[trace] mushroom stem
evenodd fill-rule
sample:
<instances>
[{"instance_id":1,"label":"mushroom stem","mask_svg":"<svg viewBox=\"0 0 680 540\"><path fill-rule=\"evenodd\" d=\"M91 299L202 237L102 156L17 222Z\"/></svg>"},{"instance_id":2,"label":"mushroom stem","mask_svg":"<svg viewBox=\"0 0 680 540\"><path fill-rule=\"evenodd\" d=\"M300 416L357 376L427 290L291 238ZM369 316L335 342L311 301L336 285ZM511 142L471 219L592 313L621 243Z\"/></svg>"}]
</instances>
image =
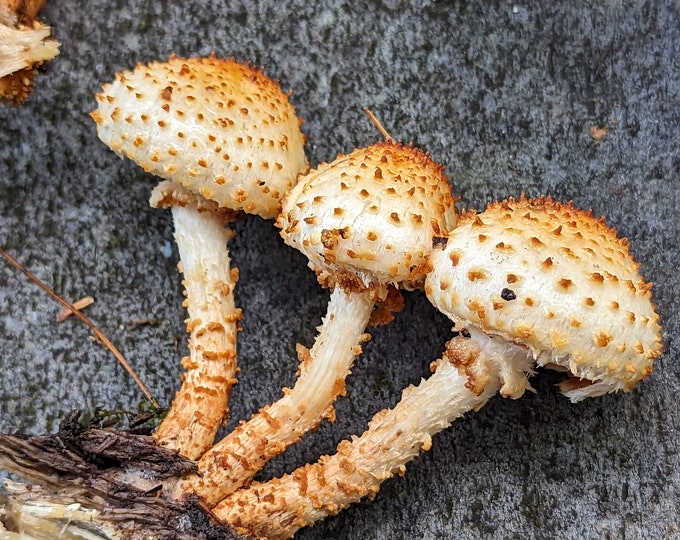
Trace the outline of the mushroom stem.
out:
<instances>
[{"instance_id":1,"label":"mushroom stem","mask_svg":"<svg viewBox=\"0 0 680 540\"><path fill-rule=\"evenodd\" d=\"M52 59L58 52L58 43L50 39L51 29L36 22L36 27L13 28L0 24L0 35L2 39L0 47L0 78L31 66Z\"/></svg>"},{"instance_id":2,"label":"mushroom stem","mask_svg":"<svg viewBox=\"0 0 680 540\"><path fill-rule=\"evenodd\" d=\"M366 497L375 497L382 482L396 474L405 474L405 464L421 452L430 450L432 436L450 425L453 420L470 410L482 407L501 385L494 357L472 339L457 336L449 342L442 358L433 363L434 374L416 386L411 386L405 390L399 403L392 409L381 411L375 415L362 435L340 443L334 456L324 456L314 464L308 464L285 476L263 483L254 483L248 488L237 491L213 508L214 515L232 527L238 533L250 538L289 538L300 528L337 513L345 507Z\"/></svg>"},{"instance_id":3,"label":"mushroom stem","mask_svg":"<svg viewBox=\"0 0 680 540\"><path fill-rule=\"evenodd\" d=\"M211 446L218 430L228 414L228 399L237 374L236 351L237 326L242 313L235 305L233 293L237 277L237 270L231 270L227 244L234 234L225 224L225 220L215 209L215 204L200 200L177 186L163 182L154 193L154 198L165 195L171 197L172 203L152 201L156 205L171 204L176 240L180 257L180 268L183 273L186 299L184 305L188 310L189 354L182 362L185 371L181 388L176 394L169 411L154 435L161 444L191 459L197 459Z\"/></svg>"},{"instance_id":4,"label":"mushroom stem","mask_svg":"<svg viewBox=\"0 0 680 540\"><path fill-rule=\"evenodd\" d=\"M361 343L368 338L364 332L374 305L374 296L370 291L347 293L337 286L331 296L326 316L319 334L311 351L299 346L298 352L301 361L298 379L292 389L284 389L284 396L274 403L264 407L202 456L198 463L198 474L188 477L179 489L185 492L192 492L200 497L210 506L240 487L260 470L267 461L298 441L306 432L317 427L323 418L334 420L333 403L338 396L345 394L345 380L357 355L361 353Z\"/></svg>"}]
</instances>

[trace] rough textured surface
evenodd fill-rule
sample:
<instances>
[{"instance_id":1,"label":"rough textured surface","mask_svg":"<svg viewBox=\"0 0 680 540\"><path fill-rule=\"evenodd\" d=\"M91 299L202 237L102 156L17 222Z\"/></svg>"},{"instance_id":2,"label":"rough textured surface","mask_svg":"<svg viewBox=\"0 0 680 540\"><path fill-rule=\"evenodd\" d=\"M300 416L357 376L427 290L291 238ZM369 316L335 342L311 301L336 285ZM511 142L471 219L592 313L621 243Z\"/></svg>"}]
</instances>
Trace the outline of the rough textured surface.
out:
<instances>
[{"instance_id":1,"label":"rough textured surface","mask_svg":"<svg viewBox=\"0 0 680 540\"><path fill-rule=\"evenodd\" d=\"M660 538L680 535L676 506L680 496L678 324L679 282L680 83L680 14L673 0L532 3L486 2L318 2L201 3L80 1L47 3L42 15L62 43L61 54L37 76L35 92L22 108L0 108L0 244L71 300L90 294L97 300L87 311L123 351L160 401L169 399L177 387L185 336L169 211L149 209L147 200L155 180L99 143L89 112L95 107L94 94L120 70L171 55L219 54L260 64L288 90L304 125L312 166L380 138L360 108L369 105L394 136L427 148L452 179L466 206L481 208L489 201L510 196L547 194L608 216L608 222L628 238L645 276L655 283L654 295L666 329L666 353L637 391L571 404L556 392L557 376L542 372L533 383L539 392L514 402L498 398L435 438L432 450L411 464L405 477L388 482L377 497L301 534L299 538ZM0 431L54 432L59 418L73 407L135 408L141 396L124 372L74 318L57 325L53 319L60 308L6 264L0 264L0 356L5 375L0 406ZM252 217L238 224L232 258L241 271L236 303L244 309L240 382L232 393L232 424L277 396L281 384L291 384L296 368L295 341L310 345L327 300L301 255L283 245L271 223ZM344 436L362 430L374 411L398 399L399 389L427 374L427 364L441 353L450 325L415 292L392 324L375 330L348 384L348 396L337 405L337 419L268 467L262 477L283 472L333 449Z\"/></svg>"},{"instance_id":2,"label":"rough textured surface","mask_svg":"<svg viewBox=\"0 0 680 540\"><path fill-rule=\"evenodd\" d=\"M276 221L285 242L306 255L324 283L324 276L348 291L375 288L379 291L390 285L408 290L421 288L428 268L427 255L432 247L432 237L442 235L456 225L457 213L450 183L442 173L443 167L418 148L388 140L357 149L348 155L341 154L332 162L323 164L304 175L285 197L281 214Z\"/></svg>"},{"instance_id":3,"label":"rough textured surface","mask_svg":"<svg viewBox=\"0 0 680 540\"><path fill-rule=\"evenodd\" d=\"M640 277L637 263L629 253L627 241L616 236L616 232L591 214L543 196L537 199L510 199L492 204L483 212L466 212L442 249L431 256L433 269L427 277L425 291L432 304L451 318L457 329L473 326L490 335L526 345L538 366L559 365L572 376L568 397L574 401L622 389L631 390L653 370L653 361L662 354L661 331L651 298L650 284ZM508 398L505 381L500 394Z\"/></svg>"},{"instance_id":4,"label":"rough textured surface","mask_svg":"<svg viewBox=\"0 0 680 540\"><path fill-rule=\"evenodd\" d=\"M113 83L104 85L102 92L97 94L98 109L91 116L97 122L99 138L120 156L132 159L148 172L176 182L224 207L272 219L280 212L280 200L293 185L298 174L308 169L299 119L284 93L262 70L249 64L211 55L207 57L172 57L166 60L137 65L133 71L123 71Z\"/></svg>"}]
</instances>

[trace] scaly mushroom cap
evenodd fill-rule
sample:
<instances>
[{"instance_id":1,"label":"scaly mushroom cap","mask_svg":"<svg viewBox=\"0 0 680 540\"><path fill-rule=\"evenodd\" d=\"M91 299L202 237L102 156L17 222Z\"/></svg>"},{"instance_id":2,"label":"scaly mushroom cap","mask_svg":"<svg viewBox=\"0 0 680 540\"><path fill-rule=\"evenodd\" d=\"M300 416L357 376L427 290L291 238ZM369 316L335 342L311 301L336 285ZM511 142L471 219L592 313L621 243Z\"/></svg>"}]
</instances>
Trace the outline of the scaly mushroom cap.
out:
<instances>
[{"instance_id":1,"label":"scaly mushroom cap","mask_svg":"<svg viewBox=\"0 0 680 540\"><path fill-rule=\"evenodd\" d=\"M91 114L98 126L98 137L119 154L132 159L149 172L179 183L224 207L254 213L266 218L273 218L279 213L281 196L294 185L298 173L308 170L300 124L286 93L259 69L230 60L218 59L214 55L208 58L170 58L167 62L136 66L135 70L121 73L97 95L98 109Z\"/></svg>"},{"instance_id":2,"label":"scaly mushroom cap","mask_svg":"<svg viewBox=\"0 0 680 540\"><path fill-rule=\"evenodd\" d=\"M441 235L456 225L457 215L450 186L441 166L433 161L428 154L412 146L388 140L339 156L330 164L324 163L301 178L296 186L285 197L282 211L277 222L285 242L304 253L321 276L333 276L333 281L346 290L361 290L372 287L381 288L388 284L411 288L421 286L429 266L427 257L432 248L432 237Z\"/></svg>"},{"instance_id":3,"label":"scaly mushroom cap","mask_svg":"<svg viewBox=\"0 0 680 540\"><path fill-rule=\"evenodd\" d=\"M432 255L433 271L426 280L426 292L431 301L461 328L473 326L492 336L498 336L529 349L539 365L554 364L567 368L575 377L588 380L579 385L568 385L562 389L573 399L620 389L629 390L652 371L652 360L661 354L659 318L651 301L651 286L638 273L639 266L629 253L627 239L617 238L616 232L599 219L568 204L561 204L549 198L529 199L523 198L491 204L481 215L471 211L463 215L457 228L450 234L446 247Z\"/></svg>"}]
</instances>

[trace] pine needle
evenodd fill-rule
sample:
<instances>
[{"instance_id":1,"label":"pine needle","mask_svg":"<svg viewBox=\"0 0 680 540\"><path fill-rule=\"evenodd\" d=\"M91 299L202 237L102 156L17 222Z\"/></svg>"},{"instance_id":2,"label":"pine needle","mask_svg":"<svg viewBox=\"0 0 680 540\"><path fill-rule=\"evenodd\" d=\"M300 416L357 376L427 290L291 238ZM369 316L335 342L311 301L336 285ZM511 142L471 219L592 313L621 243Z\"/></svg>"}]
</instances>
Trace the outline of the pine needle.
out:
<instances>
[{"instance_id":1,"label":"pine needle","mask_svg":"<svg viewBox=\"0 0 680 540\"><path fill-rule=\"evenodd\" d=\"M51 297L61 304L90 328L96 337L114 356L123 367L130 375L148 400L154 407L160 408L150 391L133 369L122 354L98 327L74 305L59 295L46 284L4 250L0 249L0 254L13 266L26 275L29 280L37 285Z\"/></svg>"}]
</instances>

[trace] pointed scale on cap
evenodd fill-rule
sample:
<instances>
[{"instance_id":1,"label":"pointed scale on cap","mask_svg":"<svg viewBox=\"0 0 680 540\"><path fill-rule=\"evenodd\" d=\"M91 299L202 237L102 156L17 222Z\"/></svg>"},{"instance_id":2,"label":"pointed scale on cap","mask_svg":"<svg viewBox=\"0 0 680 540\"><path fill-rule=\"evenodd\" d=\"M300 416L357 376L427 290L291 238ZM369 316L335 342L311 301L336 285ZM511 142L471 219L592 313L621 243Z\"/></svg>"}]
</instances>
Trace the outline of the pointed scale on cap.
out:
<instances>
[{"instance_id":1,"label":"pointed scale on cap","mask_svg":"<svg viewBox=\"0 0 680 540\"><path fill-rule=\"evenodd\" d=\"M427 256L432 247L432 236L439 236L455 226L457 217L451 190L442 166L434 162L427 153L413 146L387 140L336 158L333 162L323 164L302 177L297 185L286 197L277 224L285 241L305 254L313 267L347 289L358 289L395 284L409 289L421 286L428 269Z\"/></svg>"},{"instance_id":2,"label":"pointed scale on cap","mask_svg":"<svg viewBox=\"0 0 680 540\"><path fill-rule=\"evenodd\" d=\"M265 75L261 69L213 56L205 58L182 58L173 56L166 62L154 62L147 65L138 64L134 70L122 72L96 96L99 108L91 114L97 124L99 137L117 153L133 160L147 171L180 184L225 207L259 215L270 220L277 216L284 193L293 186L298 174L308 169L304 148L304 138L294 108L278 84Z\"/></svg>"},{"instance_id":3,"label":"pointed scale on cap","mask_svg":"<svg viewBox=\"0 0 680 540\"><path fill-rule=\"evenodd\" d=\"M617 232L592 214L548 198L530 199L523 197L491 204L483 213L468 212L462 216L458 228L452 232L444 250L434 253L432 258L434 269L427 279L426 291L432 302L455 322L457 328L475 327L488 334L528 348L539 365L558 365L566 368L577 378L584 379L583 384L566 384L562 390L574 400L621 389L630 391L637 382L651 373L653 360L662 353L659 320L651 299L651 285L640 276L638 264L629 252L627 239L617 237Z\"/></svg>"}]
</instances>

